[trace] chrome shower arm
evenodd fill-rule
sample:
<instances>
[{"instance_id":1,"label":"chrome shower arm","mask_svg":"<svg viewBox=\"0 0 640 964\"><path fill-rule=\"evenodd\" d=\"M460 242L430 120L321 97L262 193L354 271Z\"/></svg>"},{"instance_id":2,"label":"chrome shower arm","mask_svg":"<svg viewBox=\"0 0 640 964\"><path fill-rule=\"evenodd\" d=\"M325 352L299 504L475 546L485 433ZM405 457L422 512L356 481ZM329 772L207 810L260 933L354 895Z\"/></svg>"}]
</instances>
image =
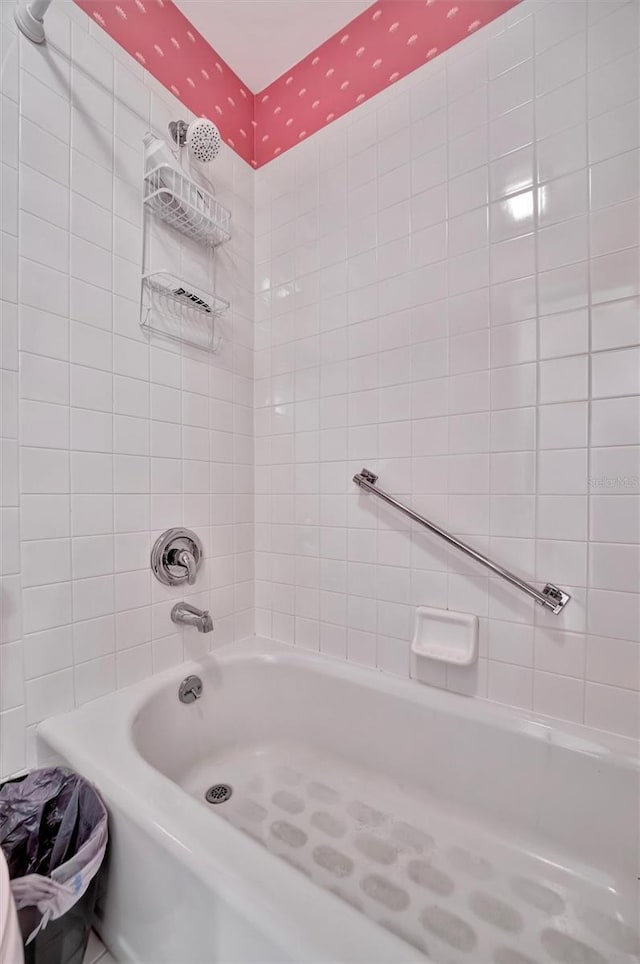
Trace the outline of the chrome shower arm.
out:
<instances>
[{"instance_id":1,"label":"chrome shower arm","mask_svg":"<svg viewBox=\"0 0 640 964\"><path fill-rule=\"evenodd\" d=\"M20 31L32 41L36 43L43 43L45 39L44 24L43 26L44 17L52 1L53 0L20 0L14 10L14 19Z\"/></svg>"}]
</instances>

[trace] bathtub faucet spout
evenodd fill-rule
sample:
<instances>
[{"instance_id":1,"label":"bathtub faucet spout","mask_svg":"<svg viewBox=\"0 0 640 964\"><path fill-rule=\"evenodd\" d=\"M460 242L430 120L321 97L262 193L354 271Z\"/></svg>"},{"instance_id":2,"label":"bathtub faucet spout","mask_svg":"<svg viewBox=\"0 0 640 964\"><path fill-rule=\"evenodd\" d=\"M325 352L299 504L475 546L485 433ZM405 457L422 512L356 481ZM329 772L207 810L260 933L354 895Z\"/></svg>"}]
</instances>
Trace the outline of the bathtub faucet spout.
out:
<instances>
[{"instance_id":1,"label":"bathtub faucet spout","mask_svg":"<svg viewBox=\"0 0 640 964\"><path fill-rule=\"evenodd\" d=\"M213 631L213 621L210 612L206 610L201 610L185 602L180 602L175 604L171 611L171 620L176 624L180 625L195 626L200 633L207 633Z\"/></svg>"}]
</instances>

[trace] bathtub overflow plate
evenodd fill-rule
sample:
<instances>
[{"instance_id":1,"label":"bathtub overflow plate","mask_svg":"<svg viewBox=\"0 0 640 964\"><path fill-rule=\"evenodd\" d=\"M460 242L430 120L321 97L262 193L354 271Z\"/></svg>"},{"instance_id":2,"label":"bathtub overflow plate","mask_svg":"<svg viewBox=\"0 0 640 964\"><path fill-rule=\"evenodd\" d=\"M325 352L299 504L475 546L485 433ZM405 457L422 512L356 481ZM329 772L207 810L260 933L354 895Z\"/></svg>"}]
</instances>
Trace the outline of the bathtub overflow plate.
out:
<instances>
[{"instance_id":1,"label":"bathtub overflow plate","mask_svg":"<svg viewBox=\"0 0 640 964\"><path fill-rule=\"evenodd\" d=\"M231 796L233 792L231 786L221 783L212 785L205 793L205 798L208 803L215 805L226 802Z\"/></svg>"},{"instance_id":2,"label":"bathtub overflow plate","mask_svg":"<svg viewBox=\"0 0 640 964\"><path fill-rule=\"evenodd\" d=\"M183 680L179 687L178 694L181 703L190 704L199 699L202 693L203 685L201 680L198 676L190 675Z\"/></svg>"}]
</instances>

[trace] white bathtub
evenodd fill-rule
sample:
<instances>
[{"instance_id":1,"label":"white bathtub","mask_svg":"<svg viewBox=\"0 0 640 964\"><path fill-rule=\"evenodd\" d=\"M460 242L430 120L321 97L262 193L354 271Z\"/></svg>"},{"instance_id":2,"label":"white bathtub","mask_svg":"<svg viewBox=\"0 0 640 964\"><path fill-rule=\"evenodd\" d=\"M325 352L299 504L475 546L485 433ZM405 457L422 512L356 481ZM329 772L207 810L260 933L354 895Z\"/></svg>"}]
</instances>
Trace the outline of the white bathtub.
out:
<instances>
[{"instance_id":1,"label":"white bathtub","mask_svg":"<svg viewBox=\"0 0 640 964\"><path fill-rule=\"evenodd\" d=\"M498 964L555 961L561 964L626 964L637 960L639 768L635 743L580 727L568 727L254 638L43 723L37 731L41 758L65 761L98 784L110 809L112 842L109 890L101 922L102 935L118 960L149 964L207 962L405 962L425 960ZM202 697L190 706L178 702L178 685L191 672L203 681ZM213 806L204 801L205 789L217 782L233 786L229 801Z\"/></svg>"}]
</instances>

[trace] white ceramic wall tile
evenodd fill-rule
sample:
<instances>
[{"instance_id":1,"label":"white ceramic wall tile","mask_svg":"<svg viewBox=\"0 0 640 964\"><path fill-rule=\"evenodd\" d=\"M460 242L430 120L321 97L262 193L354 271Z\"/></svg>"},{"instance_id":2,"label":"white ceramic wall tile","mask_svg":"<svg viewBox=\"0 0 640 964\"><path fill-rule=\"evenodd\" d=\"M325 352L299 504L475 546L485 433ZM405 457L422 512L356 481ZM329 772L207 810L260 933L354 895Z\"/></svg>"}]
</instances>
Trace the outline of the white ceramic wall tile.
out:
<instances>
[{"instance_id":1,"label":"white ceramic wall tile","mask_svg":"<svg viewBox=\"0 0 640 964\"><path fill-rule=\"evenodd\" d=\"M584 684L582 680L568 678L555 673L534 672L534 688L533 707L536 712L549 716L573 722L582 723L584 718Z\"/></svg>"},{"instance_id":2,"label":"white ceramic wall tile","mask_svg":"<svg viewBox=\"0 0 640 964\"><path fill-rule=\"evenodd\" d=\"M255 174L228 152L216 163L217 187L234 212L235 236L224 252L234 277L218 276L234 307L220 355L203 359L139 337L136 306L140 247L140 139L150 122L161 134L176 104L121 51L90 30L81 10L56 18L55 72L36 47L25 45L22 65L3 72L1 159L11 190L2 207L3 374L2 503L6 511L2 585L16 605L1 627L21 683L19 703L1 710L0 773L13 772L25 763L24 727L250 631L255 626L277 638L406 677L413 606L424 602L479 612L485 633L480 671L440 674L438 686L632 734L637 724L637 534L639 521L638 270L637 5L529 4L517 13L417 73L393 96L373 101ZM389 489L529 578L566 585L575 597L561 622L533 607L350 486L353 472L368 462ZM147 573L148 550L158 529L180 523L196 526L210 555L197 598L212 608L217 630L211 640L172 632L168 601ZM166 248L200 275L203 261L195 250ZM65 560L54 583L46 581L53 556Z\"/></svg>"},{"instance_id":3,"label":"white ceramic wall tile","mask_svg":"<svg viewBox=\"0 0 640 964\"><path fill-rule=\"evenodd\" d=\"M637 396L640 392L640 348L636 347L617 351L593 353L591 374L592 380L592 393L594 398L599 398L615 396Z\"/></svg>"},{"instance_id":4,"label":"white ceramic wall tile","mask_svg":"<svg viewBox=\"0 0 640 964\"><path fill-rule=\"evenodd\" d=\"M286 225L297 202L288 180L305 182L305 225L319 223L325 161L331 156L330 129L257 173L256 249L266 291L256 302L256 448L257 624L281 639L407 675L408 636L399 605L462 603L487 619L488 644L481 674L440 675L438 684L580 723L585 720L629 732L629 715L605 714L606 695L588 685L620 687L631 664L635 565L629 562L637 542L638 412L637 198L640 193L637 148L637 36L633 3L593 13L592 4L524 2L516 24L505 18L487 38L475 36L473 52L423 67L410 93L396 96L393 124L371 104L362 106L346 124L351 161L331 168L333 190L347 201L351 226L335 231L333 249L295 261L295 237ZM500 584L467 596L462 580L479 575L452 552L405 528L402 518L351 489L350 476L365 463L379 473L381 485L531 579L568 586L575 597L562 620L542 616ZM621 668L606 676L595 656L585 665L586 618L594 636L614 637ZM307 339L321 329L324 349L310 362ZM387 540L393 528L404 542L400 548ZM411 196L406 196L406 169L410 160ZM407 115L414 119L409 142L404 127ZM293 290L295 315L283 305ZM405 367L400 353L409 348L411 369Z\"/></svg>"},{"instance_id":5,"label":"white ceramic wall tile","mask_svg":"<svg viewBox=\"0 0 640 964\"><path fill-rule=\"evenodd\" d=\"M637 396L621 398L594 400L591 404L591 445L637 445L640 422L640 413Z\"/></svg>"},{"instance_id":6,"label":"white ceramic wall tile","mask_svg":"<svg viewBox=\"0 0 640 964\"><path fill-rule=\"evenodd\" d=\"M585 722L589 725L602 729L611 730L636 739L638 739L640 710L637 690L626 690L616 686L603 685L599 683L587 682L585 688Z\"/></svg>"},{"instance_id":7,"label":"white ceramic wall tile","mask_svg":"<svg viewBox=\"0 0 640 964\"><path fill-rule=\"evenodd\" d=\"M216 188L233 212L235 229L217 280L233 304L224 344L217 356L184 353L164 342L150 343L139 334L137 305L142 237L139 176L142 168L142 137L151 122L163 137L177 105L161 87L144 84L142 71L125 53L88 32L86 14L69 6L73 23L62 9L51 13L55 50L20 41L21 65L3 64L2 97L2 338L0 342L1 428L2 593L4 601L0 633L4 687L0 708L0 776L16 771L26 764L25 727L253 630L252 514L234 491L252 495L253 261L253 173L225 147L215 169ZM192 643L189 632L175 634L165 603L152 622L149 551L159 529L183 524L195 527L212 557L225 545L225 566L206 565L193 599L212 610L215 632ZM169 253L198 277L205 261L197 249L173 243ZM149 455L152 439L155 454L172 466L152 475ZM231 472L223 488L210 492L209 483L223 466ZM151 391L151 381L173 393L161 407ZM209 400L223 398L226 410L209 412ZM116 619L118 648L133 655L116 659ZM10 682L13 695L10 707L4 693Z\"/></svg>"},{"instance_id":8,"label":"white ceramic wall tile","mask_svg":"<svg viewBox=\"0 0 640 964\"><path fill-rule=\"evenodd\" d=\"M637 684L638 675L640 671L640 647L637 641L629 641L589 636L587 640L586 657L586 677L588 681L634 690Z\"/></svg>"},{"instance_id":9,"label":"white ceramic wall tile","mask_svg":"<svg viewBox=\"0 0 640 964\"><path fill-rule=\"evenodd\" d=\"M34 679L70 667L73 663L72 640L71 627L67 626L27 635L24 640L24 671L26 680Z\"/></svg>"}]
</instances>

